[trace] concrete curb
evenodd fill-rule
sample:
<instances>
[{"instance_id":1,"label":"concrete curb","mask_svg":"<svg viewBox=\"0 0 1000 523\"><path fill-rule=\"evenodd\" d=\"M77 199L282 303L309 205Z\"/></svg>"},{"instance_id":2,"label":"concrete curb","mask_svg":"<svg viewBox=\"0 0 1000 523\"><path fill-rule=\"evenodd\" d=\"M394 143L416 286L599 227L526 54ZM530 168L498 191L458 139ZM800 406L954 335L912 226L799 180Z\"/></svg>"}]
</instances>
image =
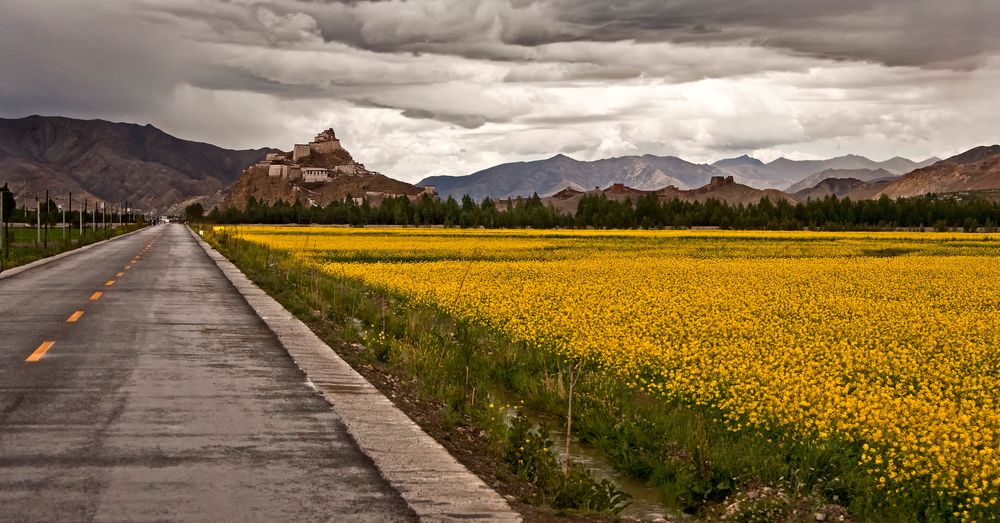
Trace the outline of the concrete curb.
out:
<instances>
[{"instance_id":1,"label":"concrete curb","mask_svg":"<svg viewBox=\"0 0 1000 523\"><path fill-rule=\"evenodd\" d=\"M129 236L145 230L152 225L147 226L134 231L86 245L75 249L51 256L43 258L27 264L4 270L0 275L0 280L15 276L26 271L64 258L99 246L105 243Z\"/></svg>"},{"instance_id":2,"label":"concrete curb","mask_svg":"<svg viewBox=\"0 0 1000 523\"><path fill-rule=\"evenodd\" d=\"M382 474L423 521L522 521L521 516L512 510L503 498L458 462L441 446L344 361L303 323L252 282L234 265L189 229L205 251L273 332L311 382L319 389L340 417L359 446L373 461Z\"/></svg>"}]
</instances>

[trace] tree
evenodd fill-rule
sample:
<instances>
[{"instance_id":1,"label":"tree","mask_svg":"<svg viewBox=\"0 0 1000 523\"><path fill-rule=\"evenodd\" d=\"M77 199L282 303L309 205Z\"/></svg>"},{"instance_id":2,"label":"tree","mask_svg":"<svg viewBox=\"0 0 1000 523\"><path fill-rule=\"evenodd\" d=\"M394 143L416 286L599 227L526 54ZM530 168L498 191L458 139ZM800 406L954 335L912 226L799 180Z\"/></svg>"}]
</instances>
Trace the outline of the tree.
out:
<instances>
[{"instance_id":1,"label":"tree","mask_svg":"<svg viewBox=\"0 0 1000 523\"><path fill-rule=\"evenodd\" d=\"M8 188L6 182L1 189L0 187L0 197L2 197L3 209L2 221L5 223L9 221L12 214L16 207L16 202L12 193Z\"/></svg>"},{"instance_id":2,"label":"tree","mask_svg":"<svg viewBox=\"0 0 1000 523\"><path fill-rule=\"evenodd\" d=\"M16 208L16 202L12 193L8 188L6 182L0 190L0 202L2 202L2 214L0 214L0 238L3 242L0 246L0 254L6 258L9 254L8 243L9 245L9 232L7 225ZM0 270L3 270L3 258L0 258Z\"/></svg>"},{"instance_id":3,"label":"tree","mask_svg":"<svg viewBox=\"0 0 1000 523\"><path fill-rule=\"evenodd\" d=\"M186 218L189 222L201 220L204 215L204 208L202 204L196 202L185 207L184 212Z\"/></svg>"}]
</instances>

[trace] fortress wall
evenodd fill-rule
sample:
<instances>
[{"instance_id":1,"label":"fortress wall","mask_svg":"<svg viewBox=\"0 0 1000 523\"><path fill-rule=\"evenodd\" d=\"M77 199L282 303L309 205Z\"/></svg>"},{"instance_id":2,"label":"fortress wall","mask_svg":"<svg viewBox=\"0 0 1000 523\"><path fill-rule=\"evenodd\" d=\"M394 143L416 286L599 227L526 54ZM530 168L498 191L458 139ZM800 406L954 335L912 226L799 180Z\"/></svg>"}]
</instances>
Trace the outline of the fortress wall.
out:
<instances>
[{"instance_id":1,"label":"fortress wall","mask_svg":"<svg viewBox=\"0 0 1000 523\"><path fill-rule=\"evenodd\" d=\"M334 151L342 149L339 140L333 139L335 140L320 142L314 142L309 144L312 154L324 155L333 153Z\"/></svg>"},{"instance_id":2,"label":"fortress wall","mask_svg":"<svg viewBox=\"0 0 1000 523\"><path fill-rule=\"evenodd\" d=\"M310 145L306 144L295 144L293 151L293 161L298 161L303 158L309 157L311 153L311 149Z\"/></svg>"}]
</instances>

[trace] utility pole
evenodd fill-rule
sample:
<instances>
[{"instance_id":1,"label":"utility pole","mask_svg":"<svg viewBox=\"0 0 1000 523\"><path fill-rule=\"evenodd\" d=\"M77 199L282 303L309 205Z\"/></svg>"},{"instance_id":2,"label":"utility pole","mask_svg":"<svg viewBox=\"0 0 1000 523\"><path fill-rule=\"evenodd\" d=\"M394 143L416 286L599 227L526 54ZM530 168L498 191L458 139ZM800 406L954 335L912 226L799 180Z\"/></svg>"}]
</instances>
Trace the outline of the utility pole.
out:
<instances>
[{"instance_id":1,"label":"utility pole","mask_svg":"<svg viewBox=\"0 0 1000 523\"><path fill-rule=\"evenodd\" d=\"M43 247L45 249L47 249L47 242L49 226L49 214L50 210L49 205L49 192L50 191L46 190L45 197L46 220L45 221L45 231Z\"/></svg>"},{"instance_id":2,"label":"utility pole","mask_svg":"<svg viewBox=\"0 0 1000 523\"><path fill-rule=\"evenodd\" d=\"M36 249L41 243L41 208L37 193L36 192L35 198L36 196L36 245L35 243Z\"/></svg>"}]
</instances>

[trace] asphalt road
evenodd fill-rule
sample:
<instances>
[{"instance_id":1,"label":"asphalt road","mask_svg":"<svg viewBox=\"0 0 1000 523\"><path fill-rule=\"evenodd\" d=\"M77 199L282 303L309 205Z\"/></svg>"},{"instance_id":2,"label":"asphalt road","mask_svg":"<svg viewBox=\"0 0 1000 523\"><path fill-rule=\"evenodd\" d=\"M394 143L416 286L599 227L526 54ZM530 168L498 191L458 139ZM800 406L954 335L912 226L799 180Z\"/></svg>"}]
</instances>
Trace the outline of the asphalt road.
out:
<instances>
[{"instance_id":1,"label":"asphalt road","mask_svg":"<svg viewBox=\"0 0 1000 523\"><path fill-rule=\"evenodd\" d=\"M160 225L0 281L0 519L7 521L374 521L412 520L415 516L346 433L342 422L305 378L276 339L182 225Z\"/></svg>"}]
</instances>

